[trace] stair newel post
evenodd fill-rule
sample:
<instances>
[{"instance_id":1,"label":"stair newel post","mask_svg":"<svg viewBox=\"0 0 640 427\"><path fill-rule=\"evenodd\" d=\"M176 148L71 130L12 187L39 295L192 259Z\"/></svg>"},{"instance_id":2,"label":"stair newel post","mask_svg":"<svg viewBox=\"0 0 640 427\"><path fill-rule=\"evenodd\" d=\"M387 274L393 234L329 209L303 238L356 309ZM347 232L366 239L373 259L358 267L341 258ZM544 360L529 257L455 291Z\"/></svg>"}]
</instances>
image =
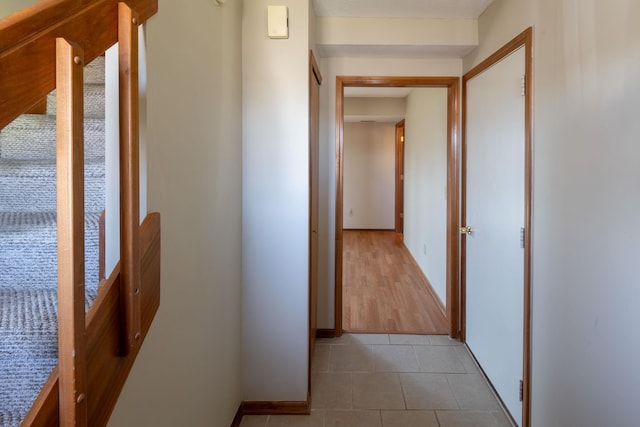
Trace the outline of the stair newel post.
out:
<instances>
[{"instance_id":1,"label":"stair newel post","mask_svg":"<svg viewBox=\"0 0 640 427\"><path fill-rule=\"evenodd\" d=\"M84 140L83 69L84 57L82 49L62 38L57 38L56 43L57 130L57 146L56 151L57 173L58 286L58 339L59 361L59 413L61 426L87 426L87 405L86 392L87 388L85 322L85 271L84 248Z\"/></svg>"},{"instance_id":2,"label":"stair newel post","mask_svg":"<svg viewBox=\"0 0 640 427\"><path fill-rule=\"evenodd\" d=\"M120 222L121 274L121 353L126 356L135 346L140 344L142 335L141 322L139 229L140 218L139 193L139 99L138 66L138 15L125 3L119 3L118 8L119 71L120 157Z\"/></svg>"}]
</instances>

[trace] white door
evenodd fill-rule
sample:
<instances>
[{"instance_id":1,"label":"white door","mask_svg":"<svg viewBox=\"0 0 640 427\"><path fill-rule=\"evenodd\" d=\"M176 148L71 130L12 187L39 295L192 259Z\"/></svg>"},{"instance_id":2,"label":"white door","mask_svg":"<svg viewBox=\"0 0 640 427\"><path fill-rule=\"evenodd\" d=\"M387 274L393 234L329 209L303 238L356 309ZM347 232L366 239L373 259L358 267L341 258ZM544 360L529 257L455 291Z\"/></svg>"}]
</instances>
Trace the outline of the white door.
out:
<instances>
[{"instance_id":1,"label":"white door","mask_svg":"<svg viewBox=\"0 0 640 427\"><path fill-rule=\"evenodd\" d=\"M466 238L466 341L513 417L521 426L522 406L519 396L519 387L523 372L524 249L520 238L525 216L525 98L523 94L523 77L525 73L525 51L524 46L467 82L467 116L466 139L467 148L466 223L473 230Z\"/></svg>"}]
</instances>

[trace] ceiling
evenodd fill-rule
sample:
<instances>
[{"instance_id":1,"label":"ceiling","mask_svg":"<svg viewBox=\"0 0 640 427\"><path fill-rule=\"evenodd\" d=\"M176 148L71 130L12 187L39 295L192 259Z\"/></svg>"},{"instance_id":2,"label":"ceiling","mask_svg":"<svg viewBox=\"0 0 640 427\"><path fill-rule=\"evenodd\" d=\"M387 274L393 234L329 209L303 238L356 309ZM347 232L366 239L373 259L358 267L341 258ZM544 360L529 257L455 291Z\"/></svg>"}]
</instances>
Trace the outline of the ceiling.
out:
<instances>
[{"instance_id":1,"label":"ceiling","mask_svg":"<svg viewBox=\"0 0 640 427\"><path fill-rule=\"evenodd\" d=\"M425 18L478 18L494 0L313 0L316 13L319 16L371 17Z\"/></svg>"}]
</instances>

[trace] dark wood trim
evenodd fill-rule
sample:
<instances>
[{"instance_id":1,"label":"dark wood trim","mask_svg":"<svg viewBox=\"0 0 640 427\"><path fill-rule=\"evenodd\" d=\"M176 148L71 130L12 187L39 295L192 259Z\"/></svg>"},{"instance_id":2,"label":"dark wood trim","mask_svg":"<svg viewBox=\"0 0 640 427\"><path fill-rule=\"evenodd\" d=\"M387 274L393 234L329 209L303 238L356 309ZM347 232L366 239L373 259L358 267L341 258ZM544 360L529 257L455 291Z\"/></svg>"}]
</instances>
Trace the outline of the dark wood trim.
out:
<instances>
[{"instance_id":1,"label":"dark wood trim","mask_svg":"<svg viewBox=\"0 0 640 427\"><path fill-rule=\"evenodd\" d=\"M241 403L238 408L230 427L240 427L242 420L243 416L243 412L242 403Z\"/></svg>"},{"instance_id":2,"label":"dark wood trim","mask_svg":"<svg viewBox=\"0 0 640 427\"><path fill-rule=\"evenodd\" d=\"M118 4L119 104L120 135L119 139L120 203L121 292L121 310L122 320L121 351L124 356L138 345L141 334L141 320L140 277L139 220L140 216L139 167L140 162L139 151L139 115L138 52L138 15L125 3Z\"/></svg>"},{"instance_id":3,"label":"dark wood trim","mask_svg":"<svg viewBox=\"0 0 640 427\"><path fill-rule=\"evenodd\" d=\"M523 356L523 378L522 427L529 427L531 423L531 355L532 349L531 314L532 235L532 175L533 139L533 28L529 27L463 76L463 91L462 124L463 128L462 151L462 224L466 224L466 199L467 161L466 156L467 88L468 81L503 59L521 47L525 46L525 201L524 217L525 229L524 270L524 281ZM464 315L466 308L466 283L464 275L466 264L466 241L462 238L461 249L461 281L462 297L461 305L463 317L463 341L465 336L466 320Z\"/></svg>"},{"instance_id":4,"label":"dark wood trim","mask_svg":"<svg viewBox=\"0 0 640 427\"><path fill-rule=\"evenodd\" d=\"M30 109L48 95L55 87L55 40L59 37L74 41L84 50L84 63L89 63L118 41L117 22L118 0L44 0L30 7L0 20L0 68L4 76L0 81L0 129L5 126L21 114ZM158 0L131 0L127 3L139 14L139 23L143 23L158 10Z\"/></svg>"},{"instance_id":5,"label":"dark wood trim","mask_svg":"<svg viewBox=\"0 0 640 427\"><path fill-rule=\"evenodd\" d=\"M344 170L343 166L344 150L343 138L344 134L344 79L338 76L336 78L336 177L336 200L335 223L335 266L334 289L334 322L335 336L340 337L343 332L342 320L343 312L343 297L342 290L343 270L342 266L343 254L343 200Z\"/></svg>"},{"instance_id":6,"label":"dark wood trim","mask_svg":"<svg viewBox=\"0 0 640 427\"><path fill-rule=\"evenodd\" d=\"M309 415L311 412L311 398L309 394L306 401L245 401L241 403L242 411L242 415Z\"/></svg>"},{"instance_id":7,"label":"dark wood trim","mask_svg":"<svg viewBox=\"0 0 640 427\"><path fill-rule=\"evenodd\" d=\"M85 294L84 213L84 154L83 51L76 45L60 37L56 42L56 64L57 142L56 146L57 208L58 296L58 355L59 377L59 416L61 425L86 425L88 420L87 405L87 353L85 335Z\"/></svg>"},{"instance_id":8,"label":"dark wood trim","mask_svg":"<svg viewBox=\"0 0 640 427\"><path fill-rule=\"evenodd\" d=\"M316 338L333 338L336 336L335 333L335 329L317 329L316 332Z\"/></svg>"},{"instance_id":9,"label":"dark wood trim","mask_svg":"<svg viewBox=\"0 0 640 427\"><path fill-rule=\"evenodd\" d=\"M373 232L394 232L396 231L392 228L393 229L379 229L359 228L343 228L344 231L354 231Z\"/></svg>"},{"instance_id":10,"label":"dark wood trim","mask_svg":"<svg viewBox=\"0 0 640 427\"><path fill-rule=\"evenodd\" d=\"M399 235L403 235L404 227L403 215L404 205L404 147L405 121L404 119L395 124L395 232Z\"/></svg>"},{"instance_id":11,"label":"dark wood trim","mask_svg":"<svg viewBox=\"0 0 640 427\"><path fill-rule=\"evenodd\" d=\"M458 233L460 209L459 203L460 197L460 166L459 162L460 156L460 130L459 126L460 114L460 79L456 78L448 87L448 128L449 126L447 153L447 239L446 248L447 252L446 259L447 301L446 306L449 325L449 337L458 339L460 330L460 274L459 249L460 237Z\"/></svg>"},{"instance_id":12,"label":"dark wood trim","mask_svg":"<svg viewBox=\"0 0 640 427\"><path fill-rule=\"evenodd\" d=\"M308 235L309 245L308 316L309 331L308 336L308 393L311 393L312 382L311 367L315 344L317 324L317 300L318 278L318 237L319 215L319 139L320 117L320 87L322 80L322 76L317 64L313 51L310 49L309 58L309 139L308 143L309 153L309 224Z\"/></svg>"},{"instance_id":13,"label":"dark wood trim","mask_svg":"<svg viewBox=\"0 0 640 427\"><path fill-rule=\"evenodd\" d=\"M24 113L26 114L30 114L45 115L47 112L47 97L45 97L42 99L29 110Z\"/></svg>"},{"instance_id":14,"label":"dark wood trim","mask_svg":"<svg viewBox=\"0 0 640 427\"><path fill-rule=\"evenodd\" d=\"M97 3L110 3L117 6L118 0L43 0L0 20L0 52L14 48L16 45L26 43L34 38L41 36L59 27L61 22L72 20ZM142 23L158 12L158 0L127 0L128 4L139 13ZM81 37L76 40L85 39ZM88 27L82 26L83 29Z\"/></svg>"},{"instance_id":15,"label":"dark wood trim","mask_svg":"<svg viewBox=\"0 0 640 427\"><path fill-rule=\"evenodd\" d=\"M460 311L459 290L459 237L458 233L459 223L459 168L458 163L460 152L458 133L459 109L460 81L459 77L402 77L380 76L336 76L336 189L335 236L335 314L334 324L336 337L342 334L342 315L343 233L343 202L344 166L343 162L344 152L344 87L448 87L448 106L447 209L447 299L446 310L450 336L455 339L459 334L459 315Z\"/></svg>"}]
</instances>

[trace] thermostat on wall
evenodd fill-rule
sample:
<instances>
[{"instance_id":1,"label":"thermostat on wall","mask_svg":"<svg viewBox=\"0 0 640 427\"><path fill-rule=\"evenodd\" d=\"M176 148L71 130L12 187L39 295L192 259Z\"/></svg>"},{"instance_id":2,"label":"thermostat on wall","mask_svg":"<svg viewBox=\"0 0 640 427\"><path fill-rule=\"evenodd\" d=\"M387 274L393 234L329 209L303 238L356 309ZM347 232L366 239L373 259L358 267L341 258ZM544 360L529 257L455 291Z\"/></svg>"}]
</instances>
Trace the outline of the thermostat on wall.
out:
<instances>
[{"instance_id":1,"label":"thermostat on wall","mask_svg":"<svg viewBox=\"0 0 640 427\"><path fill-rule=\"evenodd\" d=\"M268 5L268 34L269 38L278 39L286 39L289 37L288 20L288 9L286 6L274 5Z\"/></svg>"}]
</instances>

